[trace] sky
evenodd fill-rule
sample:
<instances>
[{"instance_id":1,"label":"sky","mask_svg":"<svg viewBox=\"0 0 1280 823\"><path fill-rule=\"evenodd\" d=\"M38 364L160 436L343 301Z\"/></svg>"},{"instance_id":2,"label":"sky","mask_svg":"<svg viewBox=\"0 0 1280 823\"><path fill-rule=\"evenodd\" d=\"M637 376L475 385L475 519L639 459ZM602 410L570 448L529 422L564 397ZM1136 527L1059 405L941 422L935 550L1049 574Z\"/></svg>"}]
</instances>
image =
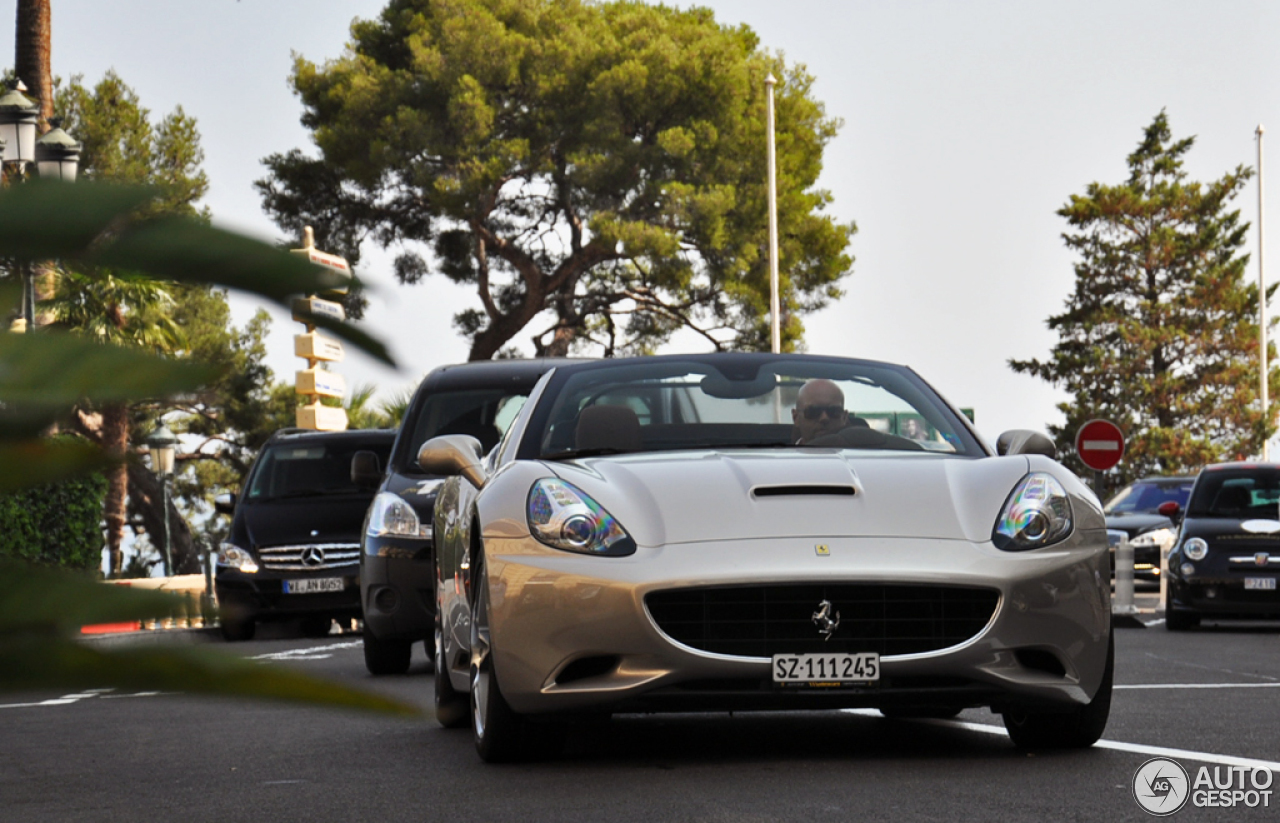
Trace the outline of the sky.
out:
<instances>
[{"instance_id":1,"label":"sky","mask_svg":"<svg viewBox=\"0 0 1280 823\"><path fill-rule=\"evenodd\" d=\"M1264 151L1280 147L1280 3L1147 0L1047 2L866 2L862 0L706 1L720 23L751 26L764 47L806 67L816 79L812 92L844 126L827 148L820 185L834 195L830 214L859 225L850 250L856 259L842 299L806 320L808 351L907 363L958 406L975 408L977 428L991 443L1004 430L1061 424L1062 391L1008 368L1009 359L1046 358L1056 340L1045 320L1062 309L1074 283L1073 258L1061 242L1065 224L1055 211L1091 182L1120 183L1128 176L1125 160L1158 112L1166 110L1175 138L1197 137L1185 167L1192 179L1212 180L1240 164L1256 166L1256 127L1271 125ZM211 187L206 202L217 224L275 242L284 238L263 212L252 183L266 174L260 159L293 148L313 149L288 80L295 52L316 63L342 56L353 18L374 18L385 4L376 0L114 0L53 0L53 71L92 84L113 68L157 117L180 106L199 123ZM389 344L401 367L393 372L356 353L337 367L350 386L375 385L382 398L413 386L434 366L466 360L467 344L450 326L453 313L477 303L474 293L435 275L418 286L396 286L389 267L393 254L368 247L359 274L374 287L364 324ZM292 337L302 327L276 311L267 363L285 380L303 363L293 355ZM1279 239L1280 175L1264 180L1265 235ZM1252 182L1234 204L1257 230L1258 189ZM259 304L233 296L235 321L242 324ZM11 66L13 28L0 26L0 53ZM1257 234L1250 233L1248 277L1257 280ZM693 337L679 339L668 352L702 350ZM514 341L532 354L528 333Z\"/></svg>"}]
</instances>

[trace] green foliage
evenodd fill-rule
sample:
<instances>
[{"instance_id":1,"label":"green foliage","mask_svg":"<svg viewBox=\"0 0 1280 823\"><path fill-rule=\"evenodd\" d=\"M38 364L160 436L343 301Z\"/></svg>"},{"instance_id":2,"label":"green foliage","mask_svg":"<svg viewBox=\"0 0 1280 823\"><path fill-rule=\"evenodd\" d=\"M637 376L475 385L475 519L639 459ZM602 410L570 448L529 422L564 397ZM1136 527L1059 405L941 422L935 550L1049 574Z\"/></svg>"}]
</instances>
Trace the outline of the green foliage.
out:
<instances>
[{"instance_id":1,"label":"green foliage","mask_svg":"<svg viewBox=\"0 0 1280 823\"><path fill-rule=\"evenodd\" d=\"M0 521L6 525L0 532L0 557L84 571L96 571L100 565L104 543L100 522L107 481L100 474L86 474L56 483L30 487L0 495Z\"/></svg>"},{"instance_id":2,"label":"green foliage","mask_svg":"<svg viewBox=\"0 0 1280 823\"><path fill-rule=\"evenodd\" d=\"M839 296L838 282L853 266L846 250L856 228L824 214L832 198L816 186L825 147L839 125L811 95L813 79L804 68L762 50L751 29L718 25L708 9L561 0L392 0L378 19L354 23L350 52L320 67L299 57L292 78L321 156L309 157L296 150L267 158L270 177L258 183L267 211L291 234L313 224L319 243L357 261L363 239L403 249L395 268L402 283L416 283L432 270L476 289L479 305L458 315L455 326L472 341L471 359L491 358L545 310L555 315L554 323L533 336L538 353L562 354L582 346L603 347L606 354L653 350L681 327L698 330L717 348L762 348L769 337L764 77L778 76L777 112L781 279L787 348L797 346L804 331L799 317Z\"/></svg>"},{"instance_id":3,"label":"green foliage","mask_svg":"<svg viewBox=\"0 0 1280 823\"><path fill-rule=\"evenodd\" d=\"M127 687L280 698L398 713L415 713L414 709L377 696L318 681L279 667L266 667L207 649L97 650L73 640L81 625L139 620L174 612L176 599L166 594L101 585L86 575L5 560L0 562L0 689ZM213 376L208 368L52 331L30 334L0 333L0 475L3 492L34 486L114 462L84 444L50 441L39 436L44 427L79 403L166 397L196 391ZM87 182L70 185L34 182L0 191L0 256L35 261L53 259L89 262L112 248L119 271L175 267L187 257L217 250L187 248L145 230L155 223L138 210L150 204L151 191ZM237 253L246 269L235 274L246 288L270 298L315 290L328 276L288 253L245 238L235 238L222 252ZM226 234L202 232L202 223L192 223L192 230L178 232L184 243L220 244ZM15 304L15 290L0 285L0 314ZM56 465L51 471L44 463L51 457ZM202 276L217 276L206 268Z\"/></svg>"},{"instance_id":4,"label":"green foliage","mask_svg":"<svg viewBox=\"0 0 1280 823\"><path fill-rule=\"evenodd\" d=\"M1075 290L1062 313L1049 318L1048 326L1060 336L1049 360L1010 361L1014 371L1031 374L1066 389L1072 398L1059 406L1067 421L1050 429L1076 471L1086 471L1071 449L1077 428L1092 417L1113 420L1127 434L1126 457L1117 470L1119 482L1150 474L1193 473L1206 463L1258 454L1265 430L1258 403L1258 288L1243 279L1249 255L1241 253L1248 226L1229 205L1253 174L1242 165L1209 184L1190 181L1182 167L1194 138L1174 141L1163 110L1146 129L1142 141L1128 159L1130 178L1120 185L1089 184L1084 195L1073 195L1058 213L1068 221L1067 246L1078 255ZM1273 432L1274 411L1267 416L1266 434Z\"/></svg>"}]
</instances>

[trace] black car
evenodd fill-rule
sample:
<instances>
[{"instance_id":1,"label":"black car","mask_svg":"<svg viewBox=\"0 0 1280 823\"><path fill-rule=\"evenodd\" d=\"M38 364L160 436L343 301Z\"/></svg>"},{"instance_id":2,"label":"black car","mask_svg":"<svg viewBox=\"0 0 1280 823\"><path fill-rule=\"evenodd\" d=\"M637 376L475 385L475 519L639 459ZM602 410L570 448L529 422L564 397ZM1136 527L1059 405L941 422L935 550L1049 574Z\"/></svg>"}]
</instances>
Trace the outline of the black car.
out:
<instances>
[{"instance_id":1,"label":"black car","mask_svg":"<svg viewBox=\"0 0 1280 823\"><path fill-rule=\"evenodd\" d=\"M413 642L424 640L428 656L434 661L435 591L437 579L432 538L432 519L437 491L445 478L424 472L418 465L418 451L427 440L441 434L466 434L476 437L485 453L494 447L517 416L538 380L563 359L505 359L439 367L426 376L409 404L384 474L372 465L353 469L354 477L377 492L363 531L360 574L364 651L367 669L374 675L403 673L409 668Z\"/></svg>"},{"instance_id":2,"label":"black car","mask_svg":"<svg viewBox=\"0 0 1280 823\"><path fill-rule=\"evenodd\" d=\"M1173 632L1197 626L1202 618L1280 618L1280 590L1276 589L1280 572L1280 464L1228 463L1208 466L1198 476L1181 524L1178 541L1170 555L1166 627Z\"/></svg>"},{"instance_id":3,"label":"black car","mask_svg":"<svg viewBox=\"0 0 1280 823\"><path fill-rule=\"evenodd\" d=\"M395 437L393 429L328 432L286 428L273 434L258 454L238 494L221 495L215 505L219 512L232 514L231 530L217 553L215 584L223 636L228 640L252 639L258 621L302 618L303 632L316 637L330 632L332 620L361 618L359 594L359 534L374 493L353 483L352 458L360 452L385 466Z\"/></svg>"},{"instance_id":4,"label":"black car","mask_svg":"<svg viewBox=\"0 0 1280 823\"><path fill-rule=\"evenodd\" d=\"M1107 529L1124 533L1134 550L1134 579L1159 580L1162 549L1172 546L1176 538L1176 525L1169 516L1160 513L1160 506L1170 503L1176 504L1179 510L1185 510L1195 479L1193 476L1147 477L1127 485L1108 500L1104 507Z\"/></svg>"}]
</instances>

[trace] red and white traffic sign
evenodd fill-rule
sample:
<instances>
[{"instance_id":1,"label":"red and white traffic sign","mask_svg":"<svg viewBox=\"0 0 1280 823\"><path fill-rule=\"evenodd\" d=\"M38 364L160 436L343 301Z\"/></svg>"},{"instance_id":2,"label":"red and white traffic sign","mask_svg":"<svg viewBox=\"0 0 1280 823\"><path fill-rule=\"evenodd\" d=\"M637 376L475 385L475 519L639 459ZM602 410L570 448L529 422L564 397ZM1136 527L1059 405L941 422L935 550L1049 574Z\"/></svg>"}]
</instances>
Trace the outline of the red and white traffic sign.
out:
<instances>
[{"instance_id":1,"label":"red and white traffic sign","mask_svg":"<svg viewBox=\"0 0 1280 823\"><path fill-rule=\"evenodd\" d=\"M1076 435L1075 448L1082 462L1089 468L1099 471L1107 471L1119 463L1124 453L1124 435L1117 425L1107 420L1093 419L1081 426Z\"/></svg>"}]
</instances>

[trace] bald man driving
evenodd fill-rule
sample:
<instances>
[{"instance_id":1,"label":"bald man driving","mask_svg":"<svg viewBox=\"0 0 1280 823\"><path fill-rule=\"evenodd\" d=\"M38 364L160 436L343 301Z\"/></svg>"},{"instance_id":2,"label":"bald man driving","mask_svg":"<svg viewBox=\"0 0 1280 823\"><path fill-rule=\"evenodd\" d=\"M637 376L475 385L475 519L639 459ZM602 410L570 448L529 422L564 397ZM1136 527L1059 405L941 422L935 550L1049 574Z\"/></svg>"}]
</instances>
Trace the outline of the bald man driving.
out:
<instances>
[{"instance_id":1,"label":"bald man driving","mask_svg":"<svg viewBox=\"0 0 1280 823\"><path fill-rule=\"evenodd\" d=\"M837 432L849 425L849 416L845 409L843 392L835 383L827 379L813 379L806 382L799 391L795 407L792 411L792 418L799 434L797 443L803 445L819 437Z\"/></svg>"}]
</instances>

